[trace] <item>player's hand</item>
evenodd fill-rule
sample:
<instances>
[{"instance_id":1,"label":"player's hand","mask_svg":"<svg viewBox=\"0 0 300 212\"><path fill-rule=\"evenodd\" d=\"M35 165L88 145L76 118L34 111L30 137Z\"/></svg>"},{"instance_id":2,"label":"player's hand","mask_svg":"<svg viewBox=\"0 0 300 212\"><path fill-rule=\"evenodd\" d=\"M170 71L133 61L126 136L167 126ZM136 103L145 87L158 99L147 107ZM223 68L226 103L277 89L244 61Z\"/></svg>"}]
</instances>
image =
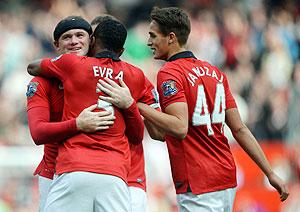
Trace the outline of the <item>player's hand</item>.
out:
<instances>
[{"instance_id":1,"label":"player's hand","mask_svg":"<svg viewBox=\"0 0 300 212\"><path fill-rule=\"evenodd\" d=\"M114 124L115 117L108 111L93 112L93 110L97 108L97 105L95 104L83 110L76 119L76 121L77 129L84 132L94 132L96 131L108 129L109 127L110 126Z\"/></svg>"},{"instance_id":2,"label":"player's hand","mask_svg":"<svg viewBox=\"0 0 300 212\"><path fill-rule=\"evenodd\" d=\"M289 194L288 188L286 184L287 183L284 183L282 179L274 173L271 173L268 177L268 179L271 185L277 190L280 195L280 197L281 201L285 201L288 198Z\"/></svg>"},{"instance_id":3,"label":"player's hand","mask_svg":"<svg viewBox=\"0 0 300 212\"><path fill-rule=\"evenodd\" d=\"M120 86L115 82L109 78L105 78L105 81L100 79L98 84L97 82L97 89L98 89L107 94L109 96L99 96L99 99L103 100L112 104L121 109L126 109L130 107L134 101L134 100L131 95L129 88L128 88L123 80L119 79Z\"/></svg>"}]
</instances>

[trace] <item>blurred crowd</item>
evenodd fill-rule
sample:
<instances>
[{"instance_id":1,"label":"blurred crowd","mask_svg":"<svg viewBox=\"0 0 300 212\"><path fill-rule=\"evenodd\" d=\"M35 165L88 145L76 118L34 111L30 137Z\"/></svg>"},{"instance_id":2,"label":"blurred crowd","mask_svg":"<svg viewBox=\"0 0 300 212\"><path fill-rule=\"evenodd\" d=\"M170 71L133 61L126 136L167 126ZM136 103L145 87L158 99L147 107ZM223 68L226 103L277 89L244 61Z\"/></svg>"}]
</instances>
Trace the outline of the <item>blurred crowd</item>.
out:
<instances>
[{"instance_id":1,"label":"blurred crowd","mask_svg":"<svg viewBox=\"0 0 300 212\"><path fill-rule=\"evenodd\" d=\"M167 0L163 1L139 0L36 0L29 1L20 0L0 0L0 27L2 35L0 43L0 146L33 146L27 124L25 91L27 84L31 78L26 71L26 67L29 61L43 57L51 57L55 55L52 43L52 32L59 20L69 15L80 15L90 21L99 14L111 14L122 20L128 28L128 36L125 48L125 53L122 58L140 67L152 82L156 85L156 74L163 62L153 60L151 51L147 46L149 14L153 6L178 6L186 10L191 18L192 30L188 43L188 49L192 50L199 59L206 60L219 68L227 74L233 92L237 101L243 120L260 142L276 143L280 142L287 148L289 165L292 170L290 180L299 183L300 171L300 104L300 0L294 0L235 0ZM169 171L169 167L159 169L154 163L160 163L158 159L154 159L150 152L158 147L146 141L145 148L148 164L149 181L155 185L149 189L155 196L148 201L156 208L150 211L176 211L174 203L174 196L166 195L174 192L169 174L165 177L158 174L161 170ZM36 183L31 176L14 181L10 179L8 183L12 184L9 188L14 190L9 192L3 182L0 182L0 212L9 211L32 211L32 202L36 201ZM31 198L22 198L22 189L32 194ZM167 157L161 160L168 160L166 149L161 150ZM160 184L164 184L163 190ZM25 180L27 186L23 185Z\"/></svg>"}]
</instances>

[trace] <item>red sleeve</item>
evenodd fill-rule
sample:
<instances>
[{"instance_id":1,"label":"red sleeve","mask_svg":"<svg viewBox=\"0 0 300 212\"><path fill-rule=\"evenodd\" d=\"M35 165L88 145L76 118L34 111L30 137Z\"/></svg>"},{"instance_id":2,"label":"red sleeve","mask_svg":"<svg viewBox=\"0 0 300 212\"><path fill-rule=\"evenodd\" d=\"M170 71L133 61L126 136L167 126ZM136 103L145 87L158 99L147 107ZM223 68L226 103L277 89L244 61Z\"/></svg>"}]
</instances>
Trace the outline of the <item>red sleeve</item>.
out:
<instances>
[{"instance_id":1,"label":"red sleeve","mask_svg":"<svg viewBox=\"0 0 300 212\"><path fill-rule=\"evenodd\" d=\"M76 121L75 119L70 120L63 122L50 122L50 90L52 89L50 81L46 79L39 77L34 77L28 85L26 94L27 98L27 103L28 123L31 134L34 141L37 145L48 143L52 143L64 140L69 137L73 135L77 132ZM62 118L60 116L59 120Z\"/></svg>"},{"instance_id":2,"label":"red sleeve","mask_svg":"<svg viewBox=\"0 0 300 212\"><path fill-rule=\"evenodd\" d=\"M27 98L27 111L34 107L41 107L50 108L48 98L49 93L50 85L49 81L44 79L40 77L34 77L27 86L27 90L26 94Z\"/></svg>"},{"instance_id":3,"label":"red sleeve","mask_svg":"<svg viewBox=\"0 0 300 212\"><path fill-rule=\"evenodd\" d=\"M146 104L150 106L155 109L160 107L159 105L159 101L158 94L155 88L149 80L145 77L145 90L144 94L138 101Z\"/></svg>"},{"instance_id":4,"label":"red sleeve","mask_svg":"<svg viewBox=\"0 0 300 212\"><path fill-rule=\"evenodd\" d=\"M69 137L70 137L77 133L76 120L77 119L73 119L61 122L50 122L50 118L49 111L47 108L43 107L35 107L29 110L28 111L28 123L31 135L36 145L38 145L62 141Z\"/></svg>"},{"instance_id":5,"label":"red sleeve","mask_svg":"<svg viewBox=\"0 0 300 212\"><path fill-rule=\"evenodd\" d=\"M161 69L158 74L157 79L157 88L159 95L159 100L163 111L169 105L176 102L187 102L181 78L178 72L174 69L167 68L169 69Z\"/></svg>"},{"instance_id":6,"label":"red sleeve","mask_svg":"<svg viewBox=\"0 0 300 212\"><path fill-rule=\"evenodd\" d=\"M64 54L52 59L47 58L42 60L41 63L41 69L43 70L41 74L41 76L47 77L49 78L53 77L57 78L63 82L68 75L69 75L68 72L72 70L72 66L78 58L76 55L70 54Z\"/></svg>"},{"instance_id":7,"label":"red sleeve","mask_svg":"<svg viewBox=\"0 0 300 212\"><path fill-rule=\"evenodd\" d=\"M130 143L136 145L140 144L142 142L144 134L144 124L138 109L138 108L135 101L128 109L123 110L123 113L126 126L126 130L125 133Z\"/></svg>"},{"instance_id":8,"label":"red sleeve","mask_svg":"<svg viewBox=\"0 0 300 212\"><path fill-rule=\"evenodd\" d=\"M226 76L223 72L224 79L224 83L223 83L224 85L226 102L226 109L235 108L237 108L237 106L234 98L230 90L230 87Z\"/></svg>"}]
</instances>

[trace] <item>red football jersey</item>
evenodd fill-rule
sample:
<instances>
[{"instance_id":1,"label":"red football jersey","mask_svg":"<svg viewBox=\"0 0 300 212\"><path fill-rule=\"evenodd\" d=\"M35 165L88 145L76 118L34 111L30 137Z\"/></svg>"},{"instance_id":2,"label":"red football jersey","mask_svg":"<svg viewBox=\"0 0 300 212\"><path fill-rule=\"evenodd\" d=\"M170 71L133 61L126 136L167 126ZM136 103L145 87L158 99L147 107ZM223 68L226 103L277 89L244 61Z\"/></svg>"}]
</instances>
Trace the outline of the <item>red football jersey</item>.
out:
<instances>
[{"instance_id":1,"label":"red football jersey","mask_svg":"<svg viewBox=\"0 0 300 212\"><path fill-rule=\"evenodd\" d=\"M129 186L133 186L141 188L146 191L146 185L145 164L143 147L142 143L138 145L130 145L131 159L131 167L129 171L128 178L128 184ZM159 108L158 97L157 91L156 90L150 81L146 78L145 81L146 90L144 96L138 100L141 102L149 105L154 108Z\"/></svg>"},{"instance_id":2,"label":"red football jersey","mask_svg":"<svg viewBox=\"0 0 300 212\"><path fill-rule=\"evenodd\" d=\"M35 77L29 83L26 95L27 95L27 112L35 108L39 107L44 109L45 113L50 113L50 121L54 122L57 121L61 121L62 116L63 104L63 89L61 84L57 79L50 80L39 77ZM47 178L52 179L55 172L55 162L58 150L58 143L53 142L53 143L44 145L44 154L42 160L36 169L34 173ZM27 120L30 122L31 120Z\"/></svg>"},{"instance_id":3,"label":"red football jersey","mask_svg":"<svg viewBox=\"0 0 300 212\"><path fill-rule=\"evenodd\" d=\"M96 90L96 85L99 79L103 79L107 77L118 82L118 78L122 78L129 88L134 99L137 101L145 94L145 76L141 70L127 63L122 61L117 57L109 52L98 53L95 58L70 54L62 55L54 59L44 59L41 64L44 76L52 77L56 77L62 81L64 86L64 105L63 120L67 120L76 117L85 108L93 104L97 103L99 94ZM126 181L129 168L130 168L130 156L128 140L125 134L125 125L122 113L119 109L106 102L98 102L98 106L104 109L113 111L116 118L115 122L109 129L91 134L80 133L68 139L59 147L59 151L56 168L57 174L74 171L83 171L114 175L119 177Z\"/></svg>"},{"instance_id":4,"label":"red football jersey","mask_svg":"<svg viewBox=\"0 0 300 212\"><path fill-rule=\"evenodd\" d=\"M169 105L176 102L186 102L188 106L189 125L187 135L184 140L179 140L171 136L166 136L166 140L170 158L173 180L177 193L184 193L190 190L195 194L198 194L231 188L236 186L236 166L226 137L223 130L225 122L225 110L237 107L230 90L226 75L213 66L206 62L196 59L191 52L187 51L176 54L171 57L158 73L157 82L157 88L159 93L161 106L163 111Z\"/></svg>"}]
</instances>

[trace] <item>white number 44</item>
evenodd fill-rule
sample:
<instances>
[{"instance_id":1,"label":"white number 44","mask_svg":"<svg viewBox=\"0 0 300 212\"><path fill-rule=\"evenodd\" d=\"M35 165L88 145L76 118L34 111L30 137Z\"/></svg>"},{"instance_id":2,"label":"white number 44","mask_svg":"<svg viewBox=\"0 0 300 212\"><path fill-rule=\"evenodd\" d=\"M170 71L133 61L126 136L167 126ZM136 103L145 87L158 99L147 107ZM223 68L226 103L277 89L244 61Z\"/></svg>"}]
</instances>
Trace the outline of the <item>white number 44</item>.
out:
<instances>
[{"instance_id":1,"label":"white number 44","mask_svg":"<svg viewBox=\"0 0 300 212\"><path fill-rule=\"evenodd\" d=\"M207 99L205 93L203 84L198 86L198 90L196 104L193 115L192 120L193 127L194 126L206 125L208 130L208 135L213 135L214 133L211 124L218 123L222 123L222 129L225 122L225 93L223 84L217 84L215 97L214 106L212 114L210 114L208 110Z\"/></svg>"}]
</instances>

